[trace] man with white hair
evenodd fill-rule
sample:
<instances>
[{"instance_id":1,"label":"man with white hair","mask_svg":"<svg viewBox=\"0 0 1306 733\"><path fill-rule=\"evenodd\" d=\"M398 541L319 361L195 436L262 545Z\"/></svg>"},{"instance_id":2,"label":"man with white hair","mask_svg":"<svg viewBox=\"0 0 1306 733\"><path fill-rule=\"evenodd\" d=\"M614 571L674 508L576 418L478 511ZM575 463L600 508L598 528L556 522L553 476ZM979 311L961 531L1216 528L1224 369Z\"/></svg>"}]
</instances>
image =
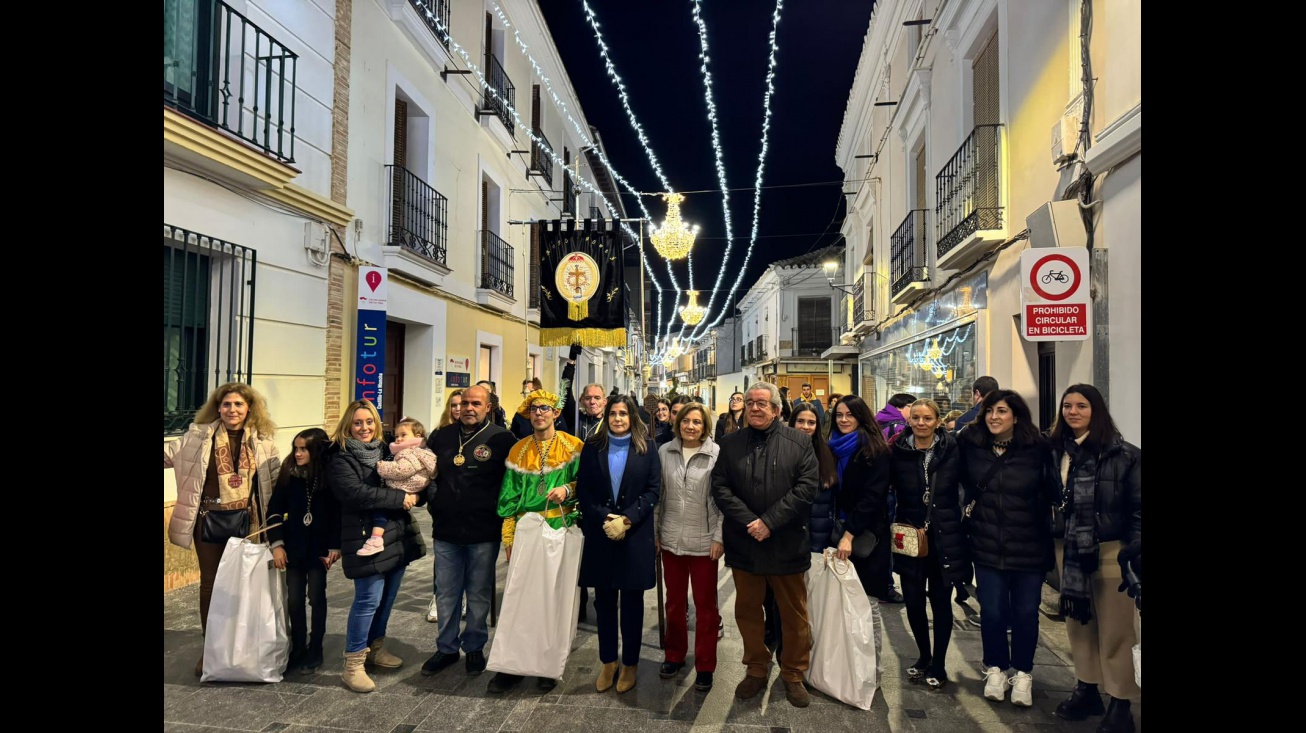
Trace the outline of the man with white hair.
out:
<instances>
[{"instance_id":1,"label":"man with white hair","mask_svg":"<svg viewBox=\"0 0 1306 733\"><path fill-rule=\"evenodd\" d=\"M739 700L753 698L765 687L772 655L765 645L763 603L768 586L774 592L782 621L781 675L789 702L796 707L807 707L811 700L802 680L810 662L811 635L804 575L810 566L809 540L806 526L819 479L817 461L808 436L779 422L782 401L775 385L757 382L745 394L745 428L725 435L721 440L719 456L712 473L712 494L723 515L723 541L727 566L731 567L736 588L736 616L744 646L745 677L734 693Z\"/></svg>"}]
</instances>

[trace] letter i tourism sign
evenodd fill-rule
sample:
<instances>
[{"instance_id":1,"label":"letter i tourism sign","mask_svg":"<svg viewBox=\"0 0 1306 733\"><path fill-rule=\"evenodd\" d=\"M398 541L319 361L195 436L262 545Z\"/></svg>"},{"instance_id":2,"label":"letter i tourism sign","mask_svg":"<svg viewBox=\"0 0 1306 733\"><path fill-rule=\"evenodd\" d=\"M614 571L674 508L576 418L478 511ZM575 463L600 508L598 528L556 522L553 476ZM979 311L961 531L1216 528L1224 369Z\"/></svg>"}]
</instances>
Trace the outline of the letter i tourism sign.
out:
<instances>
[{"instance_id":1,"label":"letter i tourism sign","mask_svg":"<svg viewBox=\"0 0 1306 733\"><path fill-rule=\"evenodd\" d=\"M1089 337L1091 325L1090 290L1087 282L1090 270L1090 259L1088 251L1082 247L1029 248L1021 256L1022 333L1026 341L1082 341Z\"/></svg>"},{"instance_id":2,"label":"letter i tourism sign","mask_svg":"<svg viewBox=\"0 0 1306 733\"><path fill-rule=\"evenodd\" d=\"M372 402L380 413L383 397L383 373L385 361L385 342L387 307L388 274L386 268L370 267L361 267L359 271L356 351L355 400L367 399Z\"/></svg>"}]
</instances>

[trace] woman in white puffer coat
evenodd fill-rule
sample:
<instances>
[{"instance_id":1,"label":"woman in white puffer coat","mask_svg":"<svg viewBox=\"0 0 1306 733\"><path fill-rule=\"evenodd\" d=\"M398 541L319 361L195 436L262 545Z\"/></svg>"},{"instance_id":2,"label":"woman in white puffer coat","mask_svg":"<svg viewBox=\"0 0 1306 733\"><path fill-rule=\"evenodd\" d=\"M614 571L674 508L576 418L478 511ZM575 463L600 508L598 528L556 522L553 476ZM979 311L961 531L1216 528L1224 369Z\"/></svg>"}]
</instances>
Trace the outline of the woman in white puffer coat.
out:
<instances>
[{"instance_id":1,"label":"woman in white puffer coat","mask_svg":"<svg viewBox=\"0 0 1306 733\"><path fill-rule=\"evenodd\" d=\"M200 614L202 629L206 629L208 614L215 576L226 545L226 537L211 542L203 539L203 515L208 512L247 509L250 515L249 532L261 530L281 462L273 438L275 430L262 395L245 383L227 383L215 389L182 437L164 444L164 467L175 469L177 498L168 531L170 542L183 548L195 547L200 571ZM203 656L195 667L196 677L202 674Z\"/></svg>"},{"instance_id":2,"label":"woman in white puffer coat","mask_svg":"<svg viewBox=\"0 0 1306 733\"><path fill-rule=\"evenodd\" d=\"M688 643L688 588L692 582L696 616L695 648L696 690L710 691L716 664L716 651L720 618L717 600L717 581L722 553L722 513L711 496L711 474L719 453L719 447L708 434L711 425L708 410L701 403L687 403L679 412L672 427L674 437L659 449L662 468L662 493L656 509L658 549L665 574L667 627L664 660L659 673L662 678L673 678L685 665Z\"/></svg>"}]
</instances>

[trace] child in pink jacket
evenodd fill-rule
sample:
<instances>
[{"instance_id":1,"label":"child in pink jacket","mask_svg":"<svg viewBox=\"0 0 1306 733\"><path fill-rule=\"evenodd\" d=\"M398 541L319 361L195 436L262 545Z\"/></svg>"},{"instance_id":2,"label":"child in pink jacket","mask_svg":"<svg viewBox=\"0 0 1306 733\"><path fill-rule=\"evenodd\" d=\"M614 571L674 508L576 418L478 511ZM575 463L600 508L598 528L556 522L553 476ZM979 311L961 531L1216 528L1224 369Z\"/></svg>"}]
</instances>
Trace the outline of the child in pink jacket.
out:
<instances>
[{"instance_id":1,"label":"child in pink jacket","mask_svg":"<svg viewBox=\"0 0 1306 733\"><path fill-rule=\"evenodd\" d=\"M427 437L424 426L417 420L406 418L396 426L396 440L390 446L394 461L379 461L375 467L387 487L409 493L422 492L436 476L436 455L422 445ZM384 510L373 514L372 535L357 552L357 556L368 556L384 551L383 536L387 518Z\"/></svg>"}]
</instances>

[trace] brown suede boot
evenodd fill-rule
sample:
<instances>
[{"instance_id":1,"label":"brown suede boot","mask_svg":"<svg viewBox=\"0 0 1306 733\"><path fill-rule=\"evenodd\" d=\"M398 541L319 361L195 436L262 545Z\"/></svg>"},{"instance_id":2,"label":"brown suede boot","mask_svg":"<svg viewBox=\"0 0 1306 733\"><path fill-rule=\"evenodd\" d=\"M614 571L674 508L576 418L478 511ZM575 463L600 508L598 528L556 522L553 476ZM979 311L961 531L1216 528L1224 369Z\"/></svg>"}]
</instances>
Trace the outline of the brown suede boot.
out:
<instances>
[{"instance_id":1,"label":"brown suede boot","mask_svg":"<svg viewBox=\"0 0 1306 733\"><path fill-rule=\"evenodd\" d=\"M375 691L375 684L367 675L364 666L368 650L359 650L361 651L344 654L344 666L342 678L348 688L355 692L366 693Z\"/></svg>"},{"instance_id":2,"label":"brown suede boot","mask_svg":"<svg viewBox=\"0 0 1306 733\"><path fill-rule=\"evenodd\" d=\"M615 661L610 663L603 663L599 672L596 683L596 688L598 692L604 692L613 687L618 671L619 663Z\"/></svg>"},{"instance_id":3,"label":"brown suede boot","mask_svg":"<svg viewBox=\"0 0 1306 733\"><path fill-rule=\"evenodd\" d=\"M366 657L365 664L372 665L383 668L398 668L402 666L403 660L383 649L385 637L382 637L375 640L370 644Z\"/></svg>"},{"instance_id":4,"label":"brown suede boot","mask_svg":"<svg viewBox=\"0 0 1306 733\"><path fill-rule=\"evenodd\" d=\"M810 696L802 681L791 681L785 680L786 696L791 705L801 708L807 708L810 703Z\"/></svg>"},{"instance_id":5,"label":"brown suede boot","mask_svg":"<svg viewBox=\"0 0 1306 733\"><path fill-rule=\"evenodd\" d=\"M629 666L621 665L620 672L616 685L616 691L619 693L624 693L635 687L637 679L636 666Z\"/></svg>"}]
</instances>

